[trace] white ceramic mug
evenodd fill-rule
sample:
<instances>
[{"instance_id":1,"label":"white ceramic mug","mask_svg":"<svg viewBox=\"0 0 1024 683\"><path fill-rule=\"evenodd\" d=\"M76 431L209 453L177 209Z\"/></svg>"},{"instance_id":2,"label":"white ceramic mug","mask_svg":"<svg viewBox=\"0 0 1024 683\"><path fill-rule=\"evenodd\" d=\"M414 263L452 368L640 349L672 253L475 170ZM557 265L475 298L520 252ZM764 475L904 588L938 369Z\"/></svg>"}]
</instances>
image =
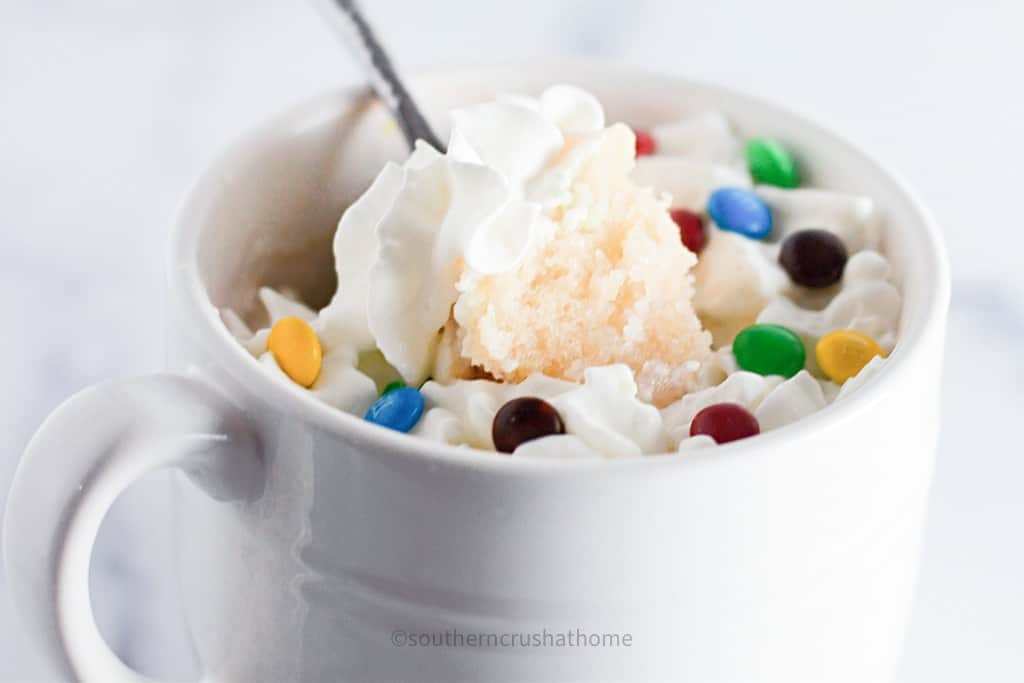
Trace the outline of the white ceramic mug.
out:
<instances>
[{"instance_id":1,"label":"white ceramic mug","mask_svg":"<svg viewBox=\"0 0 1024 683\"><path fill-rule=\"evenodd\" d=\"M414 80L415 89L440 127L446 108L506 91L536 92L551 82L574 82L596 93L613 119L643 126L709 108L723 110L742 133L775 136L797 151L814 185L865 193L878 201L886 215L885 247L906 298L899 343L884 371L850 398L792 425L749 440L687 455L601 462L547 462L457 449L390 432L330 408L265 373L223 327L216 306L252 311L258 284L291 285L313 304L325 302L333 286L330 242L339 214L367 185L384 160L404 155L401 139L380 108L353 90L332 94L301 105L238 143L205 175L191 195L173 238L170 259L170 373L85 389L55 410L31 442L16 474L6 514L5 553L11 586L24 623L65 675L91 681L141 680L110 652L95 627L87 593L88 557L102 516L122 489L154 467L179 468L179 571L190 629L206 679L217 681L503 680L848 681L887 681L897 665L913 584L938 427L938 389L950 279L938 229L924 208L882 165L818 125L763 101L681 78L604 65L554 65L441 72Z\"/></svg>"}]
</instances>

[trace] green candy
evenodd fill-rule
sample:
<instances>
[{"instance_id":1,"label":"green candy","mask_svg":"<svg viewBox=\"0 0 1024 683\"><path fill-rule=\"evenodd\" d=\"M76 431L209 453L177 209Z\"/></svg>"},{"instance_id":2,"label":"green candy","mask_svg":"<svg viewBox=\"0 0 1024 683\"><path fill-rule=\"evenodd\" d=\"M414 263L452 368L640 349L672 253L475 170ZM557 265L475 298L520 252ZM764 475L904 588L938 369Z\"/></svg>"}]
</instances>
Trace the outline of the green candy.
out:
<instances>
[{"instance_id":1,"label":"green candy","mask_svg":"<svg viewBox=\"0 0 1024 683\"><path fill-rule=\"evenodd\" d=\"M748 141L746 147L746 156L750 172L756 182L784 188L797 188L800 183L799 173L796 162L790 153L776 141L764 138L753 138Z\"/></svg>"},{"instance_id":2,"label":"green candy","mask_svg":"<svg viewBox=\"0 0 1024 683\"><path fill-rule=\"evenodd\" d=\"M788 328L771 324L756 324L742 330L734 339L732 349L738 364L742 369L762 375L781 375L788 378L795 375L804 368L806 359L806 350L800 337Z\"/></svg>"},{"instance_id":3,"label":"green candy","mask_svg":"<svg viewBox=\"0 0 1024 683\"><path fill-rule=\"evenodd\" d=\"M391 382L386 385L381 393L381 396L385 395L393 391L407 386L405 382L401 380L396 380Z\"/></svg>"}]
</instances>

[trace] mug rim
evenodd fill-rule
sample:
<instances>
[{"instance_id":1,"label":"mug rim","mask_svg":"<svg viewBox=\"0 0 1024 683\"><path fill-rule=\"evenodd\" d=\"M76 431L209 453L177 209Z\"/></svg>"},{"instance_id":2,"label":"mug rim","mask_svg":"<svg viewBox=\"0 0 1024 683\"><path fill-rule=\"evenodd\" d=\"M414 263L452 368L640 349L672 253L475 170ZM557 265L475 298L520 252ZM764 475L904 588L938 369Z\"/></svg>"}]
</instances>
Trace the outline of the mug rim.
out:
<instances>
[{"instance_id":1,"label":"mug rim","mask_svg":"<svg viewBox=\"0 0 1024 683\"><path fill-rule=\"evenodd\" d=\"M648 68L589 60L564 60L539 60L466 67L442 67L415 71L409 79L414 90L429 87L432 81L478 78L512 70L522 72L559 71L553 80L571 80L563 75L566 70L582 76L613 75L663 81L668 86L695 88L774 112L818 133L869 164L881 179L903 196L925 230L918 258L927 258L926 271L932 283L921 307L925 309L916 326L903 332L882 370L852 394L788 425L745 439L687 453L683 458L671 451L651 457L566 459L531 456L511 458L506 454L437 442L380 427L325 403L299 388L275 380L232 336L208 294L198 269L198 250L202 209L216 193L211 186L235 164L238 156L291 121L300 120L334 101L354 101L367 93L364 85L341 86L297 102L240 135L213 158L186 194L172 231L167 270L169 294L184 304L203 327L197 332L211 341L217 364L280 411L329 431L374 447L375 455L418 458L455 467L508 472L613 470L623 467L693 467L720 461L726 456L752 456L755 451L797 442L868 411L895 382L899 382L925 350L925 340L934 335L943 335L951 288L949 263L941 230L929 209L899 175L862 146L808 116L766 98L707 81Z\"/></svg>"}]
</instances>

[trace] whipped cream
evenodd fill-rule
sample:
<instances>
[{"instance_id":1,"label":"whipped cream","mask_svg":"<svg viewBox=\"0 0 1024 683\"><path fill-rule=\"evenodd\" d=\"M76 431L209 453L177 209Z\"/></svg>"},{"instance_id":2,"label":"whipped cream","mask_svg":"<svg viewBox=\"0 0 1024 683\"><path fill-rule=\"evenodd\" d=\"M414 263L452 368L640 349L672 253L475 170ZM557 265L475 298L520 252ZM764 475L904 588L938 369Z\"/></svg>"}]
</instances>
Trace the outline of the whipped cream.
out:
<instances>
[{"instance_id":1,"label":"whipped cream","mask_svg":"<svg viewBox=\"0 0 1024 683\"><path fill-rule=\"evenodd\" d=\"M756 317L758 322L782 325L792 330L802 337L809 348L813 348L819 338L835 329L849 329L864 333L873 338L887 354L895 347L902 304L901 292L889 281L889 263L880 253L873 251L862 251L850 257L837 293L823 310L804 309L786 296L775 296Z\"/></svg>"},{"instance_id":2,"label":"whipped cream","mask_svg":"<svg viewBox=\"0 0 1024 683\"><path fill-rule=\"evenodd\" d=\"M699 158L660 156L646 156L638 160L633 175L634 180L643 185L651 187L666 196L672 208L683 208L695 212L702 212L711 193L716 189L722 187L751 187L751 179L749 173L744 169L739 169Z\"/></svg>"},{"instance_id":3,"label":"whipped cream","mask_svg":"<svg viewBox=\"0 0 1024 683\"><path fill-rule=\"evenodd\" d=\"M640 160L645 162L661 158L683 158L688 160L732 167L749 180L749 174L744 164L742 144L731 124L719 111L703 111L674 122L652 126L650 132L656 143L659 156L651 157Z\"/></svg>"},{"instance_id":4,"label":"whipped cream","mask_svg":"<svg viewBox=\"0 0 1024 683\"><path fill-rule=\"evenodd\" d=\"M771 209L775 225L772 238L777 241L794 231L810 228L821 228L831 231L841 239L850 254L863 250L877 250L880 244L881 232L881 219L874 201L866 197L835 191L811 188L783 189L759 184L756 189L758 194L765 199Z\"/></svg>"},{"instance_id":5,"label":"whipped cream","mask_svg":"<svg viewBox=\"0 0 1024 683\"><path fill-rule=\"evenodd\" d=\"M341 217L333 246L339 288L328 305L317 313L285 293L264 288L258 293L270 324L256 332L231 311L223 311L224 324L273 376L291 382L266 348L270 325L289 315L308 321L321 341L324 362L310 394L330 405L361 417L389 381L400 378L421 389L426 411L411 433L425 439L468 448L494 450L491 432L495 414L508 400L530 396L548 400L561 416L567 433L522 443L516 456L562 459L624 458L699 450L716 444L708 435L689 436L690 423L698 411L720 402L738 403L754 414L763 432L783 427L849 395L884 368L885 358L876 358L841 387L823 378L810 352L806 369L788 379L740 370L729 346L737 331L757 321L782 325L798 333L810 350L822 335L841 328L870 334L887 353L897 342L902 299L881 249L882 215L870 198L829 190L754 186L744 161L742 140L719 112L704 112L650 129L658 154L634 160L632 131L623 124L606 125L604 110L592 95L572 86L558 84L535 98L511 95L453 111L450 145L444 154L420 142L405 163L388 163L365 193ZM706 244L698 259L682 245L667 210L681 208L702 213L710 193L723 186L752 188L771 206L776 226L769 240L757 241L707 224ZM851 254L841 283L825 291L794 286L777 263L781 239L804 227L832 230Z\"/></svg>"},{"instance_id":6,"label":"whipped cream","mask_svg":"<svg viewBox=\"0 0 1024 683\"><path fill-rule=\"evenodd\" d=\"M668 442L658 408L637 399L637 388L630 369L622 364L587 369L583 385L534 374L522 383L499 383L488 380L458 380L446 385L429 380L422 389L426 402L426 413L412 433L446 443L494 450L491 431L495 414L507 401L524 396L533 396L547 400L558 410L573 440L554 438L547 442L553 451L566 444L576 452L586 448L593 454L609 457L630 457L665 452ZM519 447L537 455L548 455L534 441ZM551 456L561 457L552 451Z\"/></svg>"},{"instance_id":7,"label":"whipped cream","mask_svg":"<svg viewBox=\"0 0 1024 683\"><path fill-rule=\"evenodd\" d=\"M316 398L342 411L362 415L377 398L379 387L372 377L356 368L359 361L357 349L351 344L325 344L320 373L309 390ZM259 292L259 298L267 313L270 325L254 332L232 311L222 311L222 317L230 330L249 352L259 359L260 363L274 376L287 383L292 382L280 367L273 354L266 350L270 329L281 318L292 316L307 321L322 340L328 337L328 329L321 318L310 308L292 298L267 287L262 287Z\"/></svg>"}]
</instances>

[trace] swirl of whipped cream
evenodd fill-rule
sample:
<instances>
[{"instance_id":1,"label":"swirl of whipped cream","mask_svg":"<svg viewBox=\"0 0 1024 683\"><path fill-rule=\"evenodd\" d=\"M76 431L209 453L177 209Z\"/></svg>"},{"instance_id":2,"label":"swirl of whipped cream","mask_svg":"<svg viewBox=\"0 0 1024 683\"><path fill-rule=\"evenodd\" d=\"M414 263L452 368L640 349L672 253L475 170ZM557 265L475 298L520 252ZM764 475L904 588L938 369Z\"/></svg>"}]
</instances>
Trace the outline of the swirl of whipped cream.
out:
<instances>
[{"instance_id":1,"label":"swirl of whipped cream","mask_svg":"<svg viewBox=\"0 0 1024 683\"><path fill-rule=\"evenodd\" d=\"M586 454L616 458L666 452L668 444L661 415L656 407L639 400L632 372L628 366L618 364L587 369L583 385L535 374L519 384L499 383L487 380L458 380L446 385L429 380L422 389L427 405L426 413L412 433L437 441L494 450L491 432L494 416L504 403L517 397L532 396L547 400L557 409L565 424L568 438L544 438L519 447L517 455L524 447L529 454L546 457L581 457Z\"/></svg>"},{"instance_id":2,"label":"swirl of whipped cream","mask_svg":"<svg viewBox=\"0 0 1024 683\"><path fill-rule=\"evenodd\" d=\"M724 382L689 394L661 411L670 444L679 450L686 450L708 444L703 441L699 444L687 444L691 439L689 431L693 417L702 409L718 403L735 403L743 406L754 415L763 431L773 430L796 421L825 407L839 390L833 383L816 379L805 369L788 379L778 376L764 376L740 370L730 374Z\"/></svg>"},{"instance_id":3,"label":"swirl of whipped cream","mask_svg":"<svg viewBox=\"0 0 1024 683\"><path fill-rule=\"evenodd\" d=\"M455 445L464 445L487 450L495 450L491 434L494 417L499 409L507 402L519 397L530 396L548 400L577 388L575 383L534 374L522 383L500 383L487 380L457 380L447 384L429 380L422 388L426 406L425 415L411 433L433 440Z\"/></svg>"},{"instance_id":4,"label":"swirl of whipped cream","mask_svg":"<svg viewBox=\"0 0 1024 683\"><path fill-rule=\"evenodd\" d=\"M631 457L665 452L667 445L662 416L656 407L637 399L637 386L630 368L620 363L610 366L587 368L584 384L571 391L555 397L552 403L559 411L569 432L575 435L596 452L611 458Z\"/></svg>"},{"instance_id":5,"label":"swirl of whipped cream","mask_svg":"<svg viewBox=\"0 0 1024 683\"><path fill-rule=\"evenodd\" d=\"M773 239L780 240L794 231L810 228L826 229L837 235L844 243L849 254L865 250L875 250L879 248L881 233L881 218L874 201L868 197L836 191L813 188L784 189L766 185L757 185L756 191L768 204L772 211L774 226Z\"/></svg>"},{"instance_id":6,"label":"swirl of whipped cream","mask_svg":"<svg viewBox=\"0 0 1024 683\"><path fill-rule=\"evenodd\" d=\"M683 208L698 213L704 211L709 197L714 190L725 186L751 188L751 179L748 170L697 158L655 155L638 158L632 177L638 184L650 187L669 196L671 208Z\"/></svg>"},{"instance_id":7,"label":"swirl of whipped cream","mask_svg":"<svg viewBox=\"0 0 1024 683\"><path fill-rule=\"evenodd\" d=\"M741 140L726 117L714 110L700 112L683 118L677 121L653 126L650 132L656 143L657 154L661 156L680 157L735 167L746 171L746 165L743 156Z\"/></svg>"},{"instance_id":8,"label":"swirl of whipped cream","mask_svg":"<svg viewBox=\"0 0 1024 683\"><path fill-rule=\"evenodd\" d=\"M697 413L707 407L719 403L738 403L753 412L761 401L775 388L785 380L779 376L764 376L741 370L731 374L720 384L698 391L690 393L661 411L662 416L670 444L676 447L689 437L690 422Z\"/></svg>"}]
</instances>

